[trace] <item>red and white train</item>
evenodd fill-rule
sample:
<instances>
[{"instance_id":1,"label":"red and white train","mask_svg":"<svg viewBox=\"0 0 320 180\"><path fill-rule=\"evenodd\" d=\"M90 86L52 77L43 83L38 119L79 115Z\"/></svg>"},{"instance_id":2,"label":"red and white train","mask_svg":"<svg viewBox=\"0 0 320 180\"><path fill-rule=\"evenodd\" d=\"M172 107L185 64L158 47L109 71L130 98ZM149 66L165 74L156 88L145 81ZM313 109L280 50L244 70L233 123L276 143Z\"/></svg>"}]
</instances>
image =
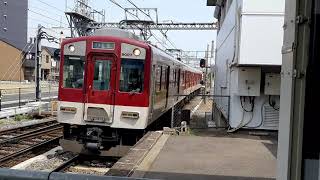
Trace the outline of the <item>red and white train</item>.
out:
<instances>
[{"instance_id":1,"label":"red and white train","mask_svg":"<svg viewBox=\"0 0 320 180\"><path fill-rule=\"evenodd\" d=\"M201 86L202 72L190 67L159 49L147 43L134 39L130 33L123 31L112 32L115 30L107 32L108 36L102 35L75 38L64 40L61 46L61 60L59 94L58 121L64 125L64 138L59 142L63 147L68 150L85 153L98 152L104 155L114 154L114 150L119 150L118 145L125 147L138 138L144 132L146 128L185 97L176 95L188 95L200 89Z\"/></svg>"}]
</instances>

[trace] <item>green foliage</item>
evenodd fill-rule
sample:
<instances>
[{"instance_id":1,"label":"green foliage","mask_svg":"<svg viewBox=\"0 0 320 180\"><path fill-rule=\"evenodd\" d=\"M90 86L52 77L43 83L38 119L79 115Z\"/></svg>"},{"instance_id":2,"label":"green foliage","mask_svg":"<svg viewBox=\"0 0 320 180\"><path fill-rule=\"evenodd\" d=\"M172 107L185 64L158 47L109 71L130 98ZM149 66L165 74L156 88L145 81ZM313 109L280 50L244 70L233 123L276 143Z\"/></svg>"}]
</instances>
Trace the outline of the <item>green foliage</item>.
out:
<instances>
[{"instance_id":1,"label":"green foliage","mask_svg":"<svg viewBox=\"0 0 320 180\"><path fill-rule=\"evenodd\" d=\"M32 116L28 115L16 115L14 118L15 121L24 121L32 119Z\"/></svg>"}]
</instances>

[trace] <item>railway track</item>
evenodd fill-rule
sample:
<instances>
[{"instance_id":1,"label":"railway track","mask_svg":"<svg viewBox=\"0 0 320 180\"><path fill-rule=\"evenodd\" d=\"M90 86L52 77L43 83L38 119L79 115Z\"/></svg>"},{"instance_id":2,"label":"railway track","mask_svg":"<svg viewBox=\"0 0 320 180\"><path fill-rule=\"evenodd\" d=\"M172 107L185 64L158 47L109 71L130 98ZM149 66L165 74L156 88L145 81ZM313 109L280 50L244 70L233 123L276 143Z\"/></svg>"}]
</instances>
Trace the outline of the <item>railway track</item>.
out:
<instances>
[{"instance_id":1,"label":"railway track","mask_svg":"<svg viewBox=\"0 0 320 180\"><path fill-rule=\"evenodd\" d=\"M85 156L77 154L75 155L74 155L66 161L59 166L52 170L51 172L58 172L83 174L100 175L104 175L109 169L118 159L119 158L105 158L90 156Z\"/></svg>"},{"instance_id":2,"label":"railway track","mask_svg":"<svg viewBox=\"0 0 320 180\"><path fill-rule=\"evenodd\" d=\"M3 139L13 138L13 137L28 133L32 133L32 131L43 128L49 126L47 125L58 124L55 118L47 118L48 121L46 121L39 123L28 125L12 128L1 130L0 131L0 141L5 140Z\"/></svg>"},{"instance_id":3,"label":"railway track","mask_svg":"<svg viewBox=\"0 0 320 180\"><path fill-rule=\"evenodd\" d=\"M32 125L23 127L15 128L9 130L1 131L0 134L1 139L0 140L0 167L11 167L15 165L40 153L42 149L49 149L45 147L49 147L52 148L52 146L57 145L59 140L62 136L63 127L54 121L50 122L41 123L37 125ZM7 131L8 135L5 133Z\"/></svg>"}]
</instances>

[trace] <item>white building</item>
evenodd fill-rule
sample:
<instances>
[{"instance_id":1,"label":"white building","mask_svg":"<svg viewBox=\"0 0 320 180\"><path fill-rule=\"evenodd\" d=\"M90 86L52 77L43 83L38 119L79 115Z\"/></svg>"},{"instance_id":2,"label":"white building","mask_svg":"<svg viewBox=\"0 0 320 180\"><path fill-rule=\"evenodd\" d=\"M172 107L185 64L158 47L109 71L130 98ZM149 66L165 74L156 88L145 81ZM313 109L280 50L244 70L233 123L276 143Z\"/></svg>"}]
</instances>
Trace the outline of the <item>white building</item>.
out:
<instances>
[{"instance_id":1,"label":"white building","mask_svg":"<svg viewBox=\"0 0 320 180\"><path fill-rule=\"evenodd\" d=\"M215 80L214 95L230 96L230 101L226 98L216 98L215 119L218 122L223 122L222 118L227 120L233 130L241 128L262 129L277 129L279 120L280 78L282 59L281 51L283 39L284 12L285 0L207 0L208 6L216 6L214 16L218 19L219 27L216 44Z\"/></svg>"}]
</instances>

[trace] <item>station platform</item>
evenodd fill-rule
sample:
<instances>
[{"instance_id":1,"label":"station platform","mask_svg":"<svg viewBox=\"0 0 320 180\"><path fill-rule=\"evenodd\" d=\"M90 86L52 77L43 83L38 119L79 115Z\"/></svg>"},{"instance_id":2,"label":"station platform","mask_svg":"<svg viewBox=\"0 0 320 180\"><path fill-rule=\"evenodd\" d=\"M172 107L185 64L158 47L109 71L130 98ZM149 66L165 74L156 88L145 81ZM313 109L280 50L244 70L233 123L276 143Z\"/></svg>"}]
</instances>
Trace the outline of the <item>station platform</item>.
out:
<instances>
[{"instance_id":1,"label":"station platform","mask_svg":"<svg viewBox=\"0 0 320 180\"><path fill-rule=\"evenodd\" d=\"M138 178L161 179L176 180L180 179L187 180L189 179L206 180L212 179L217 180L238 180L247 179L264 180L275 179L276 173L276 153L277 145L276 136L255 136L251 135L247 132L241 132L237 134L226 134L225 130L212 129L202 130L193 131L191 135L183 135L183 136L163 134L158 134L145 139L150 145L145 152L140 154L134 161L134 157L129 152L129 157L123 157L120 166L124 167L123 164L129 158L131 165L126 174L122 175ZM134 152L137 154L137 150L142 149L146 150L146 143L142 142L143 147L136 146ZM121 173L126 169L120 169ZM151 144L150 140L155 140ZM114 173L117 168L113 168Z\"/></svg>"}]
</instances>

